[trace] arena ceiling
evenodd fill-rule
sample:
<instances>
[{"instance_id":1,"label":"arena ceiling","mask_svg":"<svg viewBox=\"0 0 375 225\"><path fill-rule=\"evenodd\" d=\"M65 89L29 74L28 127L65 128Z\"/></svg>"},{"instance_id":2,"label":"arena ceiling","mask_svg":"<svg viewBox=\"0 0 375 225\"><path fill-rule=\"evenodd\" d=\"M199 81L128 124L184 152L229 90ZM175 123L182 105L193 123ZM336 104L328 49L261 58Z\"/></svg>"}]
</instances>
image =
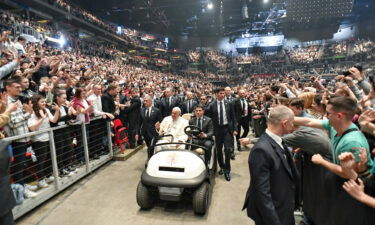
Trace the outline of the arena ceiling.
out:
<instances>
[{"instance_id":1,"label":"arena ceiling","mask_svg":"<svg viewBox=\"0 0 375 225\"><path fill-rule=\"evenodd\" d=\"M108 21L128 27L151 32L164 34L175 35L187 34L192 35L220 35L242 26L251 21L259 11L269 9L273 3L280 0L125 0L107 0L103 1L95 0L70 0L75 4L91 12ZM246 5L247 17L244 13L244 5ZM212 3L212 9L208 6Z\"/></svg>"},{"instance_id":2,"label":"arena ceiling","mask_svg":"<svg viewBox=\"0 0 375 225\"><path fill-rule=\"evenodd\" d=\"M267 13L262 13L268 11L276 5L280 5L280 8L289 9L293 14L287 12L289 18L299 21L303 25L302 28L306 29L306 21L311 23L311 18L305 21L300 19L300 15L306 15L306 10L312 9L310 17L314 18L318 14L325 25L327 22L325 16L330 17L336 14L332 12L336 10L338 15L343 12L347 13L348 9L347 4L357 3L362 3L364 7L374 1L370 0L103 0L70 0L80 7L89 11L103 19L125 27L153 33L176 36L184 35L195 36L226 36L238 34L250 28L260 21L265 21L267 17ZM280 27L282 29L289 29L292 25L288 24ZM341 18L334 18L335 28ZM329 2L335 2L331 8L327 7ZM337 2L341 3L343 7L338 7ZM361 12L362 16L369 14ZM292 6L297 3L298 8ZM278 28L272 24L271 27ZM313 21L316 24L322 25Z\"/></svg>"}]
</instances>

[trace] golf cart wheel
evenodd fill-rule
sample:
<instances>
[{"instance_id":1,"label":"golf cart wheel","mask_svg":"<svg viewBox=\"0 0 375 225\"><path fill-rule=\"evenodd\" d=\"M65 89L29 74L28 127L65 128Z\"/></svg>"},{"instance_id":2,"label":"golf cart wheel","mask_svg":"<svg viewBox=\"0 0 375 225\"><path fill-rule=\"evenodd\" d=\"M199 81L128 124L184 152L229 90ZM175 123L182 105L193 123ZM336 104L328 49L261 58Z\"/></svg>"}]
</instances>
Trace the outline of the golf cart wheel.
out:
<instances>
[{"instance_id":1,"label":"golf cart wheel","mask_svg":"<svg viewBox=\"0 0 375 225\"><path fill-rule=\"evenodd\" d=\"M193 209L196 214L204 215L206 212L208 208L209 196L209 186L210 186L208 182L203 182L200 187L195 190L193 198Z\"/></svg>"},{"instance_id":2,"label":"golf cart wheel","mask_svg":"<svg viewBox=\"0 0 375 225\"><path fill-rule=\"evenodd\" d=\"M148 187L146 186L140 181L137 188L137 192L136 196L137 200L137 204L139 205L141 209L149 209L153 207L154 200Z\"/></svg>"}]
</instances>

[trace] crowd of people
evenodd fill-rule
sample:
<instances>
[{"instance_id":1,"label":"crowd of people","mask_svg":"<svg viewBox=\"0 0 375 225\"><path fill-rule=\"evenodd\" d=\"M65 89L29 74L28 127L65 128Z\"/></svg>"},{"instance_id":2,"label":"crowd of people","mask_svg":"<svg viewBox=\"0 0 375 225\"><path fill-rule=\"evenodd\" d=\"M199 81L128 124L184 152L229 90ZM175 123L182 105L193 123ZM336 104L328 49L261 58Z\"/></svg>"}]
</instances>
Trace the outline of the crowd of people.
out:
<instances>
[{"instance_id":1,"label":"crowd of people","mask_svg":"<svg viewBox=\"0 0 375 225\"><path fill-rule=\"evenodd\" d=\"M20 36L11 41L9 32L3 31L1 35L0 77L3 89L0 98L0 122L2 129L1 137L13 137L57 126L71 126L73 137L59 132L69 145L56 147L57 152L72 152L68 154L58 154L59 176L70 176L83 162L82 138L77 127L76 122L90 124L93 130L88 129L88 136L95 137L95 128L102 126L104 121L120 120L127 129L130 149L145 142L149 146L152 139L160 134L170 134L183 143L188 138L180 131L190 123L181 115L188 114L197 116L190 124L201 126L199 119L204 115L212 120L213 132L202 132L199 143L212 147L212 133L216 138L216 149L220 168L219 172L227 181L231 181L231 160L235 160L234 150L242 151L251 139L247 139L250 132L259 139L250 156L251 184L245 206L248 210L248 215L260 224L291 224L293 217L293 209L299 207L299 196L303 195L304 224L324 224L324 219L334 225L338 217L328 216L321 211L312 209L318 205L316 199L320 196L334 195L338 191L317 182L322 169L344 179L339 188L357 200L371 207L375 207L373 164L375 125L375 77L369 69L356 66L340 69L347 72L328 81L318 76L309 77L309 81L301 81L298 74L290 73L286 76L275 75L260 77L240 76L230 87L222 88L211 81L232 80L227 74L205 73L200 71L185 73L163 72L149 68L131 60L123 60L109 56L117 55L134 59L109 46L103 47L92 43L80 42L71 50L57 49L41 43L28 43ZM41 133L30 137L23 137L11 143L13 159L9 181L23 186L25 198L37 198L36 188L44 188L54 181L51 170L51 159L49 153L49 133ZM291 49L288 53L291 60L298 63L308 63L319 59L320 46L312 46L305 48ZM26 154L30 146L34 149L34 155L38 160L30 163L36 172L37 187L28 184L29 179L25 175ZM272 57L254 55L248 56L236 56L237 63L259 64L270 61ZM372 52L372 42L359 41L353 43L355 53ZM98 154L107 154L106 140L103 136L95 145L101 149L98 153L90 150L90 160L94 160ZM268 161L276 155L261 150L270 148L261 144L267 141L281 150L281 159ZM206 54L211 62L220 65L229 58L210 50ZM202 52L189 50L186 54L191 62L201 62ZM0 220L9 219L15 201L9 200ZM347 43L332 46L333 54L346 54ZM283 162L287 171L281 172L270 164ZM265 177L272 177L278 171L281 177L272 180L275 186L271 187ZM302 162L303 173L299 176L295 165ZM94 23L103 24L96 17L84 14ZM339 208L340 200L332 197L328 199ZM72 10L64 1L57 1L61 7ZM277 185L288 187L278 192L272 192ZM361 210L352 200L346 209L355 208ZM371 224L368 218L362 218L358 224ZM163 65L169 65L168 58L156 61ZM303 185L297 184L301 175L304 181ZM353 214L341 215L341 221ZM0 183L0 190L10 182ZM206 164L210 157L208 151L205 157ZM336 215L334 209L330 209L331 215ZM284 57L277 55L276 62ZM281 206L283 201L287 202L286 206ZM270 195L278 195L273 200Z\"/></svg>"},{"instance_id":2,"label":"crowd of people","mask_svg":"<svg viewBox=\"0 0 375 225\"><path fill-rule=\"evenodd\" d=\"M302 64L310 63L315 62L321 57L320 50L320 46L316 45L312 45L314 46L310 46L302 48L293 48L288 51L288 55L290 59L293 63Z\"/></svg>"},{"instance_id":3,"label":"crowd of people","mask_svg":"<svg viewBox=\"0 0 375 225\"><path fill-rule=\"evenodd\" d=\"M236 60L237 64L254 64L252 65L260 64L262 61L262 57L259 55L240 55L236 57Z\"/></svg>"},{"instance_id":4,"label":"crowd of people","mask_svg":"<svg viewBox=\"0 0 375 225\"><path fill-rule=\"evenodd\" d=\"M225 53L222 53L218 51L206 51L205 54L207 59L211 65L220 70L225 70L230 66L231 60L229 56Z\"/></svg>"},{"instance_id":5,"label":"crowd of people","mask_svg":"<svg viewBox=\"0 0 375 225\"><path fill-rule=\"evenodd\" d=\"M189 50L187 53L189 61L195 63L197 63L201 61L201 59L202 55L200 51L194 50Z\"/></svg>"}]
</instances>

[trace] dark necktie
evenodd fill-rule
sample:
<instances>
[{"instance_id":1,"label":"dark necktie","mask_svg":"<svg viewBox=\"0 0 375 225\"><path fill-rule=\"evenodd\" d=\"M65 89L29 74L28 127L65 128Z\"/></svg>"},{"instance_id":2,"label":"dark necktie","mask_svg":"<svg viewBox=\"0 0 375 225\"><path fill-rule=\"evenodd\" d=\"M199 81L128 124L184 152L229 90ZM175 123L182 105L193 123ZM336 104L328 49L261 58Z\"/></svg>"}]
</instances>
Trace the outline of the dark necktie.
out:
<instances>
[{"instance_id":1,"label":"dark necktie","mask_svg":"<svg viewBox=\"0 0 375 225\"><path fill-rule=\"evenodd\" d=\"M145 117L148 118L149 118L149 108L147 108L145 112Z\"/></svg>"},{"instance_id":2,"label":"dark necktie","mask_svg":"<svg viewBox=\"0 0 375 225\"><path fill-rule=\"evenodd\" d=\"M221 125L221 127L224 123L223 116L223 106L222 101L220 101L220 105L219 112L220 110L219 115L219 125Z\"/></svg>"},{"instance_id":3,"label":"dark necktie","mask_svg":"<svg viewBox=\"0 0 375 225\"><path fill-rule=\"evenodd\" d=\"M190 112L190 106L191 108L190 100L188 100L188 105L187 110L189 114Z\"/></svg>"},{"instance_id":4,"label":"dark necktie","mask_svg":"<svg viewBox=\"0 0 375 225\"><path fill-rule=\"evenodd\" d=\"M170 98L171 97L167 98L167 102L169 108L170 105Z\"/></svg>"},{"instance_id":5,"label":"dark necktie","mask_svg":"<svg viewBox=\"0 0 375 225\"><path fill-rule=\"evenodd\" d=\"M290 168L291 170L293 166L293 161L291 155L287 146L284 142L283 140L282 144L283 148L283 153L285 156L287 161Z\"/></svg>"},{"instance_id":6,"label":"dark necktie","mask_svg":"<svg viewBox=\"0 0 375 225\"><path fill-rule=\"evenodd\" d=\"M198 120L198 126L202 131L202 119L200 117Z\"/></svg>"}]
</instances>

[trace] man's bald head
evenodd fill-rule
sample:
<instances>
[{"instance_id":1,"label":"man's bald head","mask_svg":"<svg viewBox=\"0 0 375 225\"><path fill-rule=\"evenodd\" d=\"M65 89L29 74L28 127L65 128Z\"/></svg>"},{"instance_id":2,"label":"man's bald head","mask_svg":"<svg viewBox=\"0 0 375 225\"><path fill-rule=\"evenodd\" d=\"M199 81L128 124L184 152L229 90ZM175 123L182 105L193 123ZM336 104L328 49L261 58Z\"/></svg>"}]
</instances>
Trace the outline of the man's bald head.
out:
<instances>
[{"instance_id":1,"label":"man's bald head","mask_svg":"<svg viewBox=\"0 0 375 225\"><path fill-rule=\"evenodd\" d=\"M227 97L231 96L231 91L232 91L230 87L228 86L224 88L225 94L226 98Z\"/></svg>"}]
</instances>

